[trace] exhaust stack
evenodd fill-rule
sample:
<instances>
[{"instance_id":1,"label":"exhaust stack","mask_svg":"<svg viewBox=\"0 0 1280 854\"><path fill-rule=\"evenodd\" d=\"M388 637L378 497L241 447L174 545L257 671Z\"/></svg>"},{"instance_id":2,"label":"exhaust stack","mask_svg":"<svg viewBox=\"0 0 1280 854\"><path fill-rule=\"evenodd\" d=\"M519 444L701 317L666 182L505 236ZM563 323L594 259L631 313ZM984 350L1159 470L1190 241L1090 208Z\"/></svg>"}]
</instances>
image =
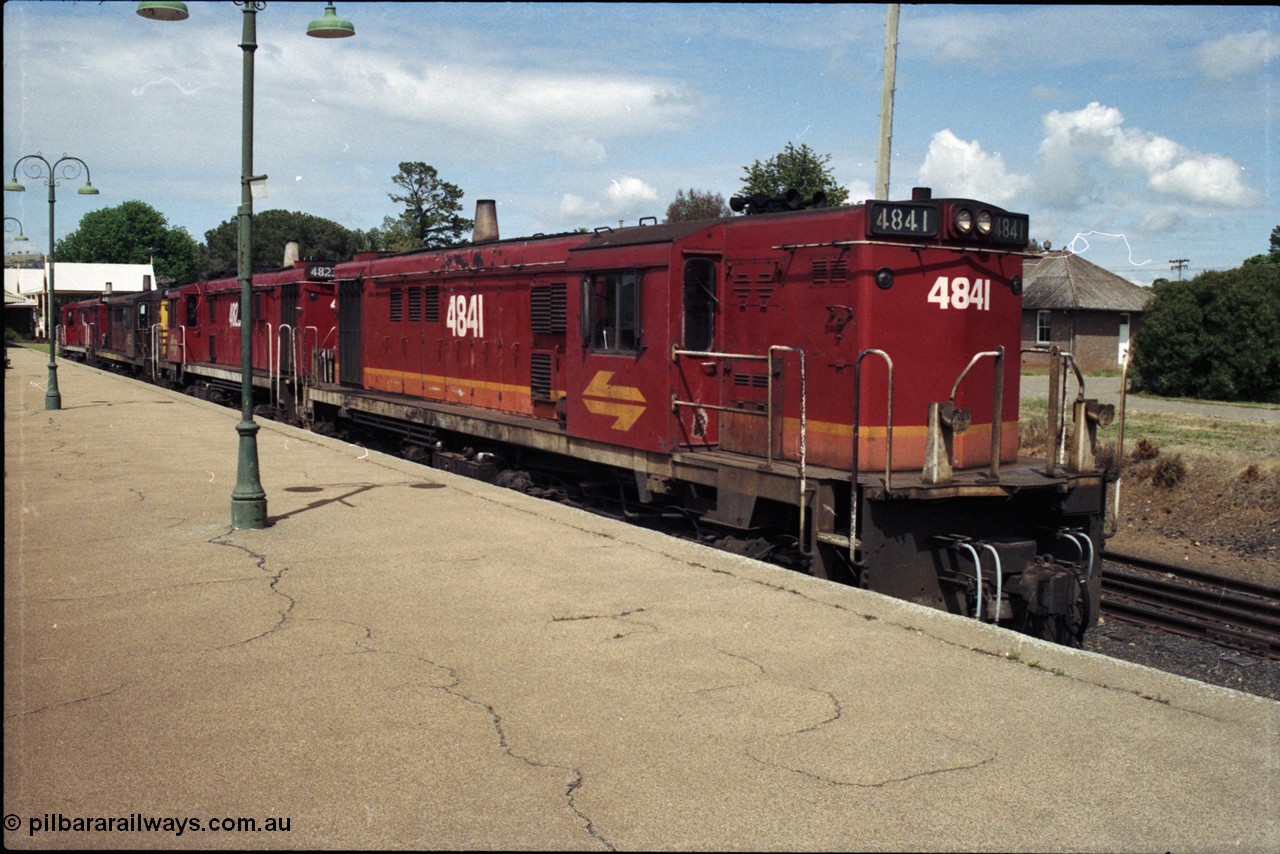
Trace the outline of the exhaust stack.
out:
<instances>
[{"instance_id":1,"label":"exhaust stack","mask_svg":"<svg viewBox=\"0 0 1280 854\"><path fill-rule=\"evenodd\" d=\"M497 241L499 237L499 231L496 213L496 200L477 200L475 220L472 239L472 243L476 244Z\"/></svg>"}]
</instances>

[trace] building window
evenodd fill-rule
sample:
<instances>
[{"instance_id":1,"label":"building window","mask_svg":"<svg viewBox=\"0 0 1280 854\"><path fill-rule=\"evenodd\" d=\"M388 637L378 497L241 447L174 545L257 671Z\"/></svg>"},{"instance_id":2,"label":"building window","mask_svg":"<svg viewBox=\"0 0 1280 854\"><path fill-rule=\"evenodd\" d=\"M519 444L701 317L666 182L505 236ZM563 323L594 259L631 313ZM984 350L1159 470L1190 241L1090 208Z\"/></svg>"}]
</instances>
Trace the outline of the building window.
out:
<instances>
[{"instance_id":1,"label":"building window","mask_svg":"<svg viewBox=\"0 0 1280 854\"><path fill-rule=\"evenodd\" d=\"M1051 343L1051 312L1047 311L1038 311L1036 321L1036 344L1047 346Z\"/></svg>"}]
</instances>

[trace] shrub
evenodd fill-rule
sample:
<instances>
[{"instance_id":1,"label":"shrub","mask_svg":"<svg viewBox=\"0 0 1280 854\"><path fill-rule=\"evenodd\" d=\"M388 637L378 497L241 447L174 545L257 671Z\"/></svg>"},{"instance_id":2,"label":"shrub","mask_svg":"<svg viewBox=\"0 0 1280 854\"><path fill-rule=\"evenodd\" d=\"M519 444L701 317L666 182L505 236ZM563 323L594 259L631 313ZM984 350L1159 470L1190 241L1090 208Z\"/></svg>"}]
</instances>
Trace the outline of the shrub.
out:
<instances>
[{"instance_id":1,"label":"shrub","mask_svg":"<svg viewBox=\"0 0 1280 854\"><path fill-rule=\"evenodd\" d=\"M1280 403L1280 350L1275 343L1280 337L1280 265L1251 265L1228 271L1208 271L1187 282L1158 282L1134 343L1133 360L1137 387L1163 396Z\"/></svg>"},{"instance_id":2,"label":"shrub","mask_svg":"<svg viewBox=\"0 0 1280 854\"><path fill-rule=\"evenodd\" d=\"M1145 438L1143 438L1136 443L1130 455L1131 460L1135 462L1142 462L1152 460L1159 456L1159 448L1154 444Z\"/></svg>"},{"instance_id":3,"label":"shrub","mask_svg":"<svg viewBox=\"0 0 1280 854\"><path fill-rule=\"evenodd\" d=\"M1153 486L1164 489L1172 489L1182 482L1186 476L1186 468L1181 455L1175 454L1172 456L1159 459L1152 468L1151 475Z\"/></svg>"}]
</instances>

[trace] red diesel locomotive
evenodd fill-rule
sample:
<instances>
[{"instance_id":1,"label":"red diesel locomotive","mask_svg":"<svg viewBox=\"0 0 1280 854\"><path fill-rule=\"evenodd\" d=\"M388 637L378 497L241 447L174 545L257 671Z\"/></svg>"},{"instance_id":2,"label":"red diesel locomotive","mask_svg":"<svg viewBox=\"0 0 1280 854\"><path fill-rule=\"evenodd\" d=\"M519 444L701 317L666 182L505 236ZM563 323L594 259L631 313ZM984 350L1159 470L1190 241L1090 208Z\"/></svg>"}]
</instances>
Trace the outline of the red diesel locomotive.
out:
<instances>
[{"instance_id":1,"label":"red diesel locomotive","mask_svg":"<svg viewBox=\"0 0 1280 854\"><path fill-rule=\"evenodd\" d=\"M160 384L183 389L199 397L220 402L239 401L241 377L240 287L236 278L224 278L142 293L110 295L65 306L61 311L60 344L67 355L133 373ZM252 347L253 381L264 414L301 424L305 386L316 378L332 380L333 364L325 356L332 353L336 331L336 305L331 265L300 261L279 271L256 274L253 279Z\"/></svg>"},{"instance_id":2,"label":"red diesel locomotive","mask_svg":"<svg viewBox=\"0 0 1280 854\"><path fill-rule=\"evenodd\" d=\"M288 388L270 399L278 412L299 417L318 431L389 436L401 453L446 469L543 494L608 498L630 519L684 519L703 540L829 578L1068 643L1077 643L1097 618L1107 476L1093 461L1095 429L1111 412L1078 394L1071 416L1073 440L1064 461L1018 459L1022 251L1029 241L1028 217L970 199L937 199L918 189L912 199L833 207L794 198L733 200L747 216L502 240L484 207L473 243L445 249L362 255L334 267L331 281L313 267L255 276L255 386ZM238 380L238 349L218 336L237 335L231 282L183 286L167 294L167 327L151 335L167 343L156 369L171 381L213 382ZM294 370L276 368L284 335ZM1069 356L1050 371L1051 401ZM291 303L276 275L294 282L300 297ZM1050 436L1064 433L1052 402Z\"/></svg>"},{"instance_id":3,"label":"red diesel locomotive","mask_svg":"<svg viewBox=\"0 0 1280 854\"><path fill-rule=\"evenodd\" d=\"M627 516L676 515L689 519L707 540L803 567L817 575L1075 643L1098 614L1106 477L1094 464L1090 441L1107 408L1077 399L1073 450L1065 465L1017 459L1022 253L1029 237L1027 217L968 199L933 199L922 189L910 200L831 208L755 198L748 216L513 240L478 239L466 246L385 256L367 255L337 266L337 380L309 388L310 416L320 424L392 431L409 455L476 476L524 486L535 470L590 480L622 501Z\"/></svg>"}]
</instances>

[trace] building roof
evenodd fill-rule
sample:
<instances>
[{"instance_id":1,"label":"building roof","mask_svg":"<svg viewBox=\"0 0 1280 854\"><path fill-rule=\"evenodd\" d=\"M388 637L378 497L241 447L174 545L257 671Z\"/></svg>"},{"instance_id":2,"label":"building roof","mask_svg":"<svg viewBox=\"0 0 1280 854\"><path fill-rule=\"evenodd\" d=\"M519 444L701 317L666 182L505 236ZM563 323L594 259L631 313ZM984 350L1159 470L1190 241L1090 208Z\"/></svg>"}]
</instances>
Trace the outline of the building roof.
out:
<instances>
[{"instance_id":1,"label":"building roof","mask_svg":"<svg viewBox=\"0 0 1280 854\"><path fill-rule=\"evenodd\" d=\"M55 289L60 294L72 293L93 294L105 293L108 282L113 293L128 292L140 292L155 283L154 271L151 264L106 264L59 262L55 264ZM5 267L5 290L24 295L44 292L47 266L34 269Z\"/></svg>"},{"instance_id":2,"label":"building roof","mask_svg":"<svg viewBox=\"0 0 1280 854\"><path fill-rule=\"evenodd\" d=\"M4 292L4 303L6 308L14 307L17 308L33 308L37 306L36 302L32 299L24 297L7 289Z\"/></svg>"},{"instance_id":3,"label":"building roof","mask_svg":"<svg viewBox=\"0 0 1280 854\"><path fill-rule=\"evenodd\" d=\"M1027 258L1024 263L1023 310L1067 309L1132 312L1143 312L1151 296L1151 292L1075 254L1058 250L1038 259Z\"/></svg>"}]
</instances>

